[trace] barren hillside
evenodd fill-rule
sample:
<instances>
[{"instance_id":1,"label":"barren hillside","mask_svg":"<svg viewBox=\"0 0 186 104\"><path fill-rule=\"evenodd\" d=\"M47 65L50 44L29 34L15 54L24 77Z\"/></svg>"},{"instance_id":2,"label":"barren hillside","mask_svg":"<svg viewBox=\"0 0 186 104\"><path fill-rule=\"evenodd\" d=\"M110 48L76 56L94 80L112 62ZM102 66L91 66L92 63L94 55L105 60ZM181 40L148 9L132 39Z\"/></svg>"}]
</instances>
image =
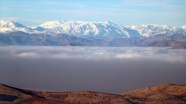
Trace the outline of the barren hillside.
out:
<instances>
[{"instance_id":1,"label":"barren hillside","mask_svg":"<svg viewBox=\"0 0 186 104\"><path fill-rule=\"evenodd\" d=\"M186 86L184 85L167 84L156 86L139 89L132 91L120 94L114 94L98 92L87 91L71 92L43 92L26 90L13 87L2 84L0 86L0 104L185 104L186 102Z\"/></svg>"}]
</instances>

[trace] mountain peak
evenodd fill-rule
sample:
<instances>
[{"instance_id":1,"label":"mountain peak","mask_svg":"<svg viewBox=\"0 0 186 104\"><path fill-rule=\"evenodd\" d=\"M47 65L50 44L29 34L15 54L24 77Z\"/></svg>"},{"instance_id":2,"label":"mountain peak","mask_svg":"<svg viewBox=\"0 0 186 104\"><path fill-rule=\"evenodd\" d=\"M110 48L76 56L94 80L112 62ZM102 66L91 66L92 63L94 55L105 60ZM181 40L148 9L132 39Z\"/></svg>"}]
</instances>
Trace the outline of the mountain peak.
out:
<instances>
[{"instance_id":1,"label":"mountain peak","mask_svg":"<svg viewBox=\"0 0 186 104\"><path fill-rule=\"evenodd\" d=\"M153 36L159 34L163 34L172 35L178 33L182 34L186 34L186 25L181 27L173 27L173 28L166 25L148 24L144 24L136 26L126 27L113 23L109 21L100 21L102 22L97 21L93 22L81 21L62 21L58 20L46 22L38 26L30 28L28 28L21 24L16 22L4 20L1 20L0 23L0 32L7 32L20 31L28 33L34 33L51 34L49 35L56 34L66 34L80 36L88 35L95 36L107 36L111 37L115 36L118 37L146 37Z\"/></svg>"},{"instance_id":2,"label":"mountain peak","mask_svg":"<svg viewBox=\"0 0 186 104\"><path fill-rule=\"evenodd\" d=\"M167 34L172 35L174 32L170 26L166 25L151 24L141 24L143 25L133 26L129 27L134 30L136 30L141 34L143 35L141 36L147 37L159 34Z\"/></svg>"},{"instance_id":3,"label":"mountain peak","mask_svg":"<svg viewBox=\"0 0 186 104\"><path fill-rule=\"evenodd\" d=\"M11 21L4 20L0 20L0 27L9 28L18 28L16 27L21 28L25 28L25 26L19 23Z\"/></svg>"},{"instance_id":4,"label":"mountain peak","mask_svg":"<svg viewBox=\"0 0 186 104\"><path fill-rule=\"evenodd\" d=\"M153 24L141 24L143 25L138 25L140 26L148 28L154 28L159 27L157 28L162 28L166 29L167 28L171 28L171 27L167 25L163 25Z\"/></svg>"},{"instance_id":5,"label":"mountain peak","mask_svg":"<svg viewBox=\"0 0 186 104\"><path fill-rule=\"evenodd\" d=\"M66 21L55 20L57 21L52 21L46 22L38 26L40 26L46 28L51 28L59 26L65 22Z\"/></svg>"},{"instance_id":6,"label":"mountain peak","mask_svg":"<svg viewBox=\"0 0 186 104\"><path fill-rule=\"evenodd\" d=\"M15 27L15 26L14 22L5 20L1 20L0 23L0 27L8 27L6 28L11 27Z\"/></svg>"},{"instance_id":7,"label":"mountain peak","mask_svg":"<svg viewBox=\"0 0 186 104\"><path fill-rule=\"evenodd\" d=\"M89 35L96 36L94 35L101 36L115 36L130 37L130 35L129 31L122 26L112 23L108 21L100 22L95 22L77 21L51 21L49 22L44 23L40 25L39 25L47 31L47 33L51 34L62 33L66 33L72 35L79 35L77 36L85 35ZM133 31L132 29L131 31Z\"/></svg>"},{"instance_id":8,"label":"mountain peak","mask_svg":"<svg viewBox=\"0 0 186 104\"><path fill-rule=\"evenodd\" d=\"M186 25L183 25L181 28L186 30Z\"/></svg>"}]
</instances>

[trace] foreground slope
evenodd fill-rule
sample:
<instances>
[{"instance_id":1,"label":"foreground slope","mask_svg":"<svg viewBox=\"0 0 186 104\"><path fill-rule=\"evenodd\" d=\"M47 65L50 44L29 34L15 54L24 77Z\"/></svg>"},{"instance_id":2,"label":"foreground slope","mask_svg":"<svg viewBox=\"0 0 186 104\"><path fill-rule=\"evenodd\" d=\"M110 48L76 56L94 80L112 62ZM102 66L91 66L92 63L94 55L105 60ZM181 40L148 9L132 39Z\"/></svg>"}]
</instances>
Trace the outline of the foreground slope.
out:
<instances>
[{"instance_id":1,"label":"foreground slope","mask_svg":"<svg viewBox=\"0 0 186 104\"><path fill-rule=\"evenodd\" d=\"M185 104L186 102L186 86L184 85L167 84L163 84L165 85L162 85L150 87L140 89L125 93L121 94L122 95L126 97L124 98L127 98L132 101L138 104L145 104L143 103L148 104Z\"/></svg>"},{"instance_id":2,"label":"foreground slope","mask_svg":"<svg viewBox=\"0 0 186 104\"><path fill-rule=\"evenodd\" d=\"M86 104L93 104L91 103L98 104L148 104L185 104L186 102L186 85L167 84L151 87L140 89L133 91L120 94L114 94L98 92L87 91L73 92L42 92L26 90L20 89L1 84L0 87L0 104Z\"/></svg>"}]
</instances>

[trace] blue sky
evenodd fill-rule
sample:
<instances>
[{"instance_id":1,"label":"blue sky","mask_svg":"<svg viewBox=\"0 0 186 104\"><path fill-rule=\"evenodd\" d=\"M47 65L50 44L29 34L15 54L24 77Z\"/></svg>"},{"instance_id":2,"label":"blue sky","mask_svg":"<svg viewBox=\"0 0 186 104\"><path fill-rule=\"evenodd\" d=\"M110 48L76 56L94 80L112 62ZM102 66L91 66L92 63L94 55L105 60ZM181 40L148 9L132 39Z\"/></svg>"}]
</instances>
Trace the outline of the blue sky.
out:
<instances>
[{"instance_id":1,"label":"blue sky","mask_svg":"<svg viewBox=\"0 0 186 104\"><path fill-rule=\"evenodd\" d=\"M166 24L170 26L179 26L186 25L186 0L0 0L0 19L10 20L22 23L23 25L30 26L35 26L47 21L59 20L74 21L108 21L126 26L145 24Z\"/></svg>"}]
</instances>

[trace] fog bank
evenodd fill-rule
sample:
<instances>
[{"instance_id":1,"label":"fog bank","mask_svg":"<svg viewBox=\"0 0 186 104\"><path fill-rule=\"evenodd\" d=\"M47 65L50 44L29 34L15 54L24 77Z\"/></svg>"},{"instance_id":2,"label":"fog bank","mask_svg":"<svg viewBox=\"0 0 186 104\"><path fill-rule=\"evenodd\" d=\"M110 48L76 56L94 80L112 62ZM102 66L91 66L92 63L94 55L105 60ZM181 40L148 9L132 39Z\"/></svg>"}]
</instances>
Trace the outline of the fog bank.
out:
<instances>
[{"instance_id":1,"label":"fog bank","mask_svg":"<svg viewBox=\"0 0 186 104\"><path fill-rule=\"evenodd\" d=\"M134 47L130 48L126 47L123 48L119 47L57 47L30 47L10 46L0 47L0 83L3 83L18 87L29 89L37 90L54 91L77 91L86 90L106 92L115 93L120 93L131 90L143 87L151 86L165 83L186 84L185 74L186 72L185 68L186 66L186 50L172 50L168 48L140 48Z\"/></svg>"}]
</instances>

